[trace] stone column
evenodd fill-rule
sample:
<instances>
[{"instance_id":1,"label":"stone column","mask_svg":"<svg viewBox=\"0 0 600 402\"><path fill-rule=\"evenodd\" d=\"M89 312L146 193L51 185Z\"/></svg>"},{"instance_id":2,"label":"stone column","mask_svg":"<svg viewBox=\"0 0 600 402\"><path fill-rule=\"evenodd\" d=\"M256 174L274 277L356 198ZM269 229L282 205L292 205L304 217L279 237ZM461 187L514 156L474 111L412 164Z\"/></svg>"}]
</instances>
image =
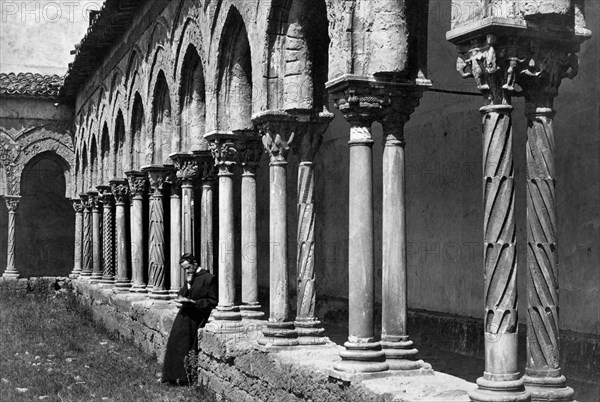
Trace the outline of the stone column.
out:
<instances>
[{"instance_id":1,"label":"stone column","mask_svg":"<svg viewBox=\"0 0 600 402\"><path fill-rule=\"evenodd\" d=\"M174 172L171 173L168 179L169 183L171 197L170 198L170 282L170 286L169 293L173 299L176 297L182 285L182 272L179 265L179 260L181 256L181 183Z\"/></svg>"},{"instance_id":2,"label":"stone column","mask_svg":"<svg viewBox=\"0 0 600 402\"><path fill-rule=\"evenodd\" d=\"M80 199L72 199L73 207L75 214L75 227L74 250L74 266L73 270L69 276L70 278L75 279L81 274L82 268L82 246L83 224L83 210L84 208Z\"/></svg>"},{"instance_id":3,"label":"stone column","mask_svg":"<svg viewBox=\"0 0 600 402\"><path fill-rule=\"evenodd\" d=\"M314 188L315 184L313 160L322 142L322 137L329 123L333 118L333 114L326 112L317 114L307 109L304 113L298 112L293 113L298 119L296 126L296 135L290 144L300 161L297 184L297 212L298 216L297 239L297 311L294 324L298 334L298 341L300 345L311 345L326 344L329 340L324 335L324 330L315 313L316 293L316 281L314 256L315 238L315 227Z\"/></svg>"},{"instance_id":4,"label":"stone column","mask_svg":"<svg viewBox=\"0 0 600 402\"><path fill-rule=\"evenodd\" d=\"M262 319L264 315L258 300L258 247L256 213L257 200L256 189L256 173L263 150L260 137L253 132L245 136L241 144L240 161L242 169L241 198L242 232L241 236L242 272L242 303L240 307L243 318L248 319Z\"/></svg>"},{"instance_id":5,"label":"stone column","mask_svg":"<svg viewBox=\"0 0 600 402\"><path fill-rule=\"evenodd\" d=\"M166 300L170 299L169 292L166 286L166 264L165 253L166 249L165 238L165 234L163 192L167 180L171 172L171 168L160 165L145 166L142 171L148 175L150 187L149 220L149 281L148 285L151 286L150 298L160 300Z\"/></svg>"},{"instance_id":6,"label":"stone column","mask_svg":"<svg viewBox=\"0 0 600 402\"><path fill-rule=\"evenodd\" d=\"M97 191L88 191L89 201L91 205L92 225L92 271L90 279L96 281L102 279L102 250L101 227L101 203Z\"/></svg>"},{"instance_id":7,"label":"stone column","mask_svg":"<svg viewBox=\"0 0 600 402\"><path fill-rule=\"evenodd\" d=\"M6 269L2 276L3 278L12 279L16 279L20 276L15 264L15 245L16 217L16 213L21 196L15 196L7 195L4 196L8 212L8 226L7 249L7 264Z\"/></svg>"},{"instance_id":8,"label":"stone column","mask_svg":"<svg viewBox=\"0 0 600 402\"><path fill-rule=\"evenodd\" d=\"M270 248L270 316L267 324L263 331L264 337L258 339L259 344L266 346L293 346L298 345L297 333L289 315L289 278L287 258L287 156L290 148L288 143L294 140L294 130L297 119L288 113L280 111L267 111L254 116L253 121L262 137L264 146L270 156L269 170L270 174L270 202L269 206Z\"/></svg>"},{"instance_id":9,"label":"stone column","mask_svg":"<svg viewBox=\"0 0 600 402\"><path fill-rule=\"evenodd\" d=\"M367 77L350 78L344 76L327 83L327 88L337 107L350 125L349 149L350 155L349 180L349 234L348 243L349 253L348 257L349 301L349 335L340 354L342 361L334 365L334 370L341 373L357 373L386 371L389 367L380 343L374 338L374 311L373 212L372 151L373 141L371 133L371 126L378 118L385 104L385 97L380 96Z\"/></svg>"},{"instance_id":10,"label":"stone column","mask_svg":"<svg viewBox=\"0 0 600 402\"><path fill-rule=\"evenodd\" d=\"M214 270L214 255L213 248L214 244L213 233L213 198L215 173L214 160L210 151L198 151L193 153L197 158L202 185L201 206L200 228L201 232L200 263L202 267L212 273Z\"/></svg>"},{"instance_id":11,"label":"stone column","mask_svg":"<svg viewBox=\"0 0 600 402\"><path fill-rule=\"evenodd\" d=\"M557 229L557 207L555 193L556 178L554 128L553 121L555 113L553 103L562 78L572 78L577 74L578 61L577 56L571 52L579 49L560 48L554 44L534 43L532 55L517 81L523 89L525 97L525 111L528 121L526 150L527 160L527 283L528 300L527 361L524 379L527 390L531 393L532 401L573 401L574 390L566 385L566 377L561 374L560 359L559 299Z\"/></svg>"},{"instance_id":12,"label":"stone column","mask_svg":"<svg viewBox=\"0 0 600 402\"><path fill-rule=\"evenodd\" d=\"M115 179L110 181L112 193L115 199L115 234L116 256L116 268L115 289L118 291L128 291L131 285L130 275L128 261L127 251L129 247L127 240L127 231L126 210L127 200L129 189L127 182L124 180L119 180Z\"/></svg>"},{"instance_id":13,"label":"stone column","mask_svg":"<svg viewBox=\"0 0 600 402\"><path fill-rule=\"evenodd\" d=\"M407 86L403 88L397 88L393 90L392 104L386 111L382 121L384 142L382 179L383 185L382 222L382 327L381 344L386 356L386 360L391 370L406 370L431 369L430 365L416 359L418 351L409 338L407 330L407 305L408 301L407 290L406 217L405 149L404 126L410 115L418 105L423 89L416 86Z\"/></svg>"},{"instance_id":14,"label":"stone column","mask_svg":"<svg viewBox=\"0 0 600 402\"><path fill-rule=\"evenodd\" d=\"M219 300L218 305L213 313L214 320L212 329L223 333L240 331L242 327L241 321L242 317L238 306L235 305L234 241L233 179L237 155L236 143L238 136L234 134L214 132L206 134L205 137L209 144L218 171L219 193L219 259L218 264Z\"/></svg>"},{"instance_id":15,"label":"stone column","mask_svg":"<svg viewBox=\"0 0 600 402\"><path fill-rule=\"evenodd\" d=\"M194 193L193 180L198 176L199 168L196 157L190 153L176 153L169 155L177 169L177 177L181 180L182 206L182 253L191 253L195 255L194 244L195 225L194 210Z\"/></svg>"},{"instance_id":16,"label":"stone column","mask_svg":"<svg viewBox=\"0 0 600 402\"><path fill-rule=\"evenodd\" d=\"M83 192L80 196L83 208L83 221L82 226L83 230L82 243L83 243L82 250L82 257L83 265L81 273L79 277L81 279L89 279L92 274L92 239L91 206L89 195Z\"/></svg>"},{"instance_id":17,"label":"stone column","mask_svg":"<svg viewBox=\"0 0 600 402\"><path fill-rule=\"evenodd\" d=\"M103 273L102 278L99 282L102 284L113 285L115 278L114 244L114 223L113 208L114 198L112 194L110 186L97 186L100 198L103 206L102 221L102 267Z\"/></svg>"},{"instance_id":18,"label":"stone column","mask_svg":"<svg viewBox=\"0 0 600 402\"><path fill-rule=\"evenodd\" d=\"M146 279L144 271L144 234L143 211L143 201L146 190L146 175L140 171L129 171L124 173L126 174L129 185L131 196L130 225L132 280L132 285L129 291L135 293L146 293Z\"/></svg>"},{"instance_id":19,"label":"stone column","mask_svg":"<svg viewBox=\"0 0 600 402\"><path fill-rule=\"evenodd\" d=\"M518 316L517 305L517 269L516 236L514 214L514 170L512 154L512 129L510 97L513 89L506 77L510 77L507 70L509 57L515 49L496 49L493 36L486 36L464 52L458 62L457 68L463 77L475 76L478 86L484 96L485 104L480 110L483 115L483 178L484 200L483 238L484 248L484 296L485 372L477 381L479 388L469 393L472 401L521 401L530 399L529 393L525 390L518 370L517 359Z\"/></svg>"}]
</instances>

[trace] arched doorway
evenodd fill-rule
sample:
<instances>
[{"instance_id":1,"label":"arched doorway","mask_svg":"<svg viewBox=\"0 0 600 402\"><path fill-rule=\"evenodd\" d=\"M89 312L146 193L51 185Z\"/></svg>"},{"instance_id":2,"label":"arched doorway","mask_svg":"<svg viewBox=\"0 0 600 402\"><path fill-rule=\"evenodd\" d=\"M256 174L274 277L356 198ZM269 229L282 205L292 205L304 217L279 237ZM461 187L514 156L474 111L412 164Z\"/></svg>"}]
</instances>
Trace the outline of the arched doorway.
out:
<instances>
[{"instance_id":1,"label":"arched doorway","mask_svg":"<svg viewBox=\"0 0 600 402\"><path fill-rule=\"evenodd\" d=\"M71 272L74 255L74 213L70 201L65 198L66 185L64 172L68 169L68 163L54 152L44 152L31 159L24 168L21 178L21 198L16 224L16 265L20 274L25 277L38 276L66 276Z\"/></svg>"}]
</instances>

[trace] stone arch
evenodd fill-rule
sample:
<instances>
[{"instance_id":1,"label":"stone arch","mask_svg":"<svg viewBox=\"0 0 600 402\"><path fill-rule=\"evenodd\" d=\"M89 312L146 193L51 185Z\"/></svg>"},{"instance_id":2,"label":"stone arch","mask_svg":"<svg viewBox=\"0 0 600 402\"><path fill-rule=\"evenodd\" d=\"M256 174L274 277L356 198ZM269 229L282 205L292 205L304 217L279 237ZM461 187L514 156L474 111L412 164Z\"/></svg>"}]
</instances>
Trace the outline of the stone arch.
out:
<instances>
[{"instance_id":1,"label":"stone arch","mask_svg":"<svg viewBox=\"0 0 600 402\"><path fill-rule=\"evenodd\" d=\"M194 7L193 1L189 0L180 0L177 6L174 16L173 20L174 22L171 29L170 34L171 38L174 40L176 36L176 31L181 25L180 23L182 18L185 14L184 9L188 10ZM186 24L190 18L187 18L184 24Z\"/></svg>"},{"instance_id":2,"label":"stone arch","mask_svg":"<svg viewBox=\"0 0 600 402\"><path fill-rule=\"evenodd\" d=\"M152 51L158 47L167 47L170 43L170 31L168 28L169 24L163 15L158 16L153 25L151 33L149 37L147 50L145 54L147 58L155 52Z\"/></svg>"},{"instance_id":3,"label":"stone arch","mask_svg":"<svg viewBox=\"0 0 600 402\"><path fill-rule=\"evenodd\" d=\"M135 73L137 72L140 67L141 63L142 54L141 48L137 44L133 44L133 47L129 55L125 74L125 85L128 90L131 88L131 83Z\"/></svg>"},{"instance_id":4,"label":"stone arch","mask_svg":"<svg viewBox=\"0 0 600 402\"><path fill-rule=\"evenodd\" d=\"M267 80L267 104L269 109L313 109L320 112L326 103L325 96L325 86L328 76L328 67L329 45L327 9L325 0L321 0L309 2L298 0L281 0L273 3L270 13L268 28L268 42L264 75Z\"/></svg>"},{"instance_id":5,"label":"stone arch","mask_svg":"<svg viewBox=\"0 0 600 402\"><path fill-rule=\"evenodd\" d=\"M123 78L123 74L121 70L118 66L115 66L114 69L115 70L112 76L111 80L109 96L108 102L114 110L114 105L113 101L116 101L116 94L120 92L120 88L122 85Z\"/></svg>"},{"instance_id":6,"label":"stone arch","mask_svg":"<svg viewBox=\"0 0 600 402\"><path fill-rule=\"evenodd\" d=\"M112 179L111 175L113 171L112 164L113 162L111 158L110 147L111 140L110 142L109 130L108 126L106 122L104 122L102 130L100 145L99 172L99 183L103 185L107 185L109 180Z\"/></svg>"},{"instance_id":7,"label":"stone arch","mask_svg":"<svg viewBox=\"0 0 600 402\"><path fill-rule=\"evenodd\" d=\"M53 155L61 161L60 164L63 170L65 185L64 197L69 198L76 192L72 175L74 162L74 152L59 142L52 138L42 138L41 140L32 142L23 148L23 151L19 160L20 171L19 172L19 181L21 181L22 172L29 163L40 155Z\"/></svg>"},{"instance_id":8,"label":"stone arch","mask_svg":"<svg viewBox=\"0 0 600 402\"><path fill-rule=\"evenodd\" d=\"M145 118L142 99L140 94L137 91L134 96L132 110L131 114L130 147L129 151L131 156L131 160L130 169L139 169L146 159L142 153L146 148L142 145L145 140L144 134Z\"/></svg>"},{"instance_id":9,"label":"stone arch","mask_svg":"<svg viewBox=\"0 0 600 402\"><path fill-rule=\"evenodd\" d=\"M180 124L180 142L173 148L186 152L193 150L204 150L208 149L207 143L204 139L206 124L206 95L203 65L199 54L196 48L193 44L189 44L183 57L179 83L179 104L180 108L179 112Z\"/></svg>"},{"instance_id":10,"label":"stone arch","mask_svg":"<svg viewBox=\"0 0 600 402\"><path fill-rule=\"evenodd\" d=\"M114 135L114 144L113 148L114 152L114 168L113 175L117 178L124 178L124 171L130 166L128 161L130 157L128 152L125 151L125 123L122 111L119 109L115 120Z\"/></svg>"},{"instance_id":11,"label":"stone arch","mask_svg":"<svg viewBox=\"0 0 600 402\"><path fill-rule=\"evenodd\" d=\"M217 75L217 129L226 130L247 129L252 128L252 67L251 52L246 27L241 15L235 7L231 6L228 13L219 45Z\"/></svg>"},{"instance_id":12,"label":"stone arch","mask_svg":"<svg viewBox=\"0 0 600 402\"><path fill-rule=\"evenodd\" d=\"M0 166L2 166L4 173L4 181L6 189L4 194L15 195L19 195L18 166L18 160L20 153L20 148L18 143L4 130L0 128Z\"/></svg>"},{"instance_id":13,"label":"stone arch","mask_svg":"<svg viewBox=\"0 0 600 402\"><path fill-rule=\"evenodd\" d=\"M88 181L88 173L89 169L88 162L88 154L87 150L86 143L84 143L82 148L81 157L82 158L80 179L81 185L79 192L84 193L89 190L90 184Z\"/></svg>"},{"instance_id":14,"label":"stone arch","mask_svg":"<svg viewBox=\"0 0 600 402\"><path fill-rule=\"evenodd\" d=\"M92 136L90 146L90 157L89 174L90 180L90 190L95 190L95 187L99 184L98 180L99 166L99 157L97 141L95 136Z\"/></svg>"},{"instance_id":15,"label":"stone arch","mask_svg":"<svg viewBox=\"0 0 600 402\"><path fill-rule=\"evenodd\" d=\"M68 188L70 177L70 163L61 155L55 151L47 150L34 155L25 162L21 177L21 197L17 219L16 243L20 245L16 249L15 259L21 275L28 276L68 275L73 257L74 225L73 212L70 200L64 197L65 193L70 195ZM57 232L56 228L64 229Z\"/></svg>"},{"instance_id":16,"label":"stone arch","mask_svg":"<svg viewBox=\"0 0 600 402\"><path fill-rule=\"evenodd\" d=\"M169 163L170 138L172 127L171 104L169 87L163 70L160 70L157 75L157 79L154 87L152 109L152 133L151 146L152 156L151 163L156 164L162 164Z\"/></svg>"}]
</instances>

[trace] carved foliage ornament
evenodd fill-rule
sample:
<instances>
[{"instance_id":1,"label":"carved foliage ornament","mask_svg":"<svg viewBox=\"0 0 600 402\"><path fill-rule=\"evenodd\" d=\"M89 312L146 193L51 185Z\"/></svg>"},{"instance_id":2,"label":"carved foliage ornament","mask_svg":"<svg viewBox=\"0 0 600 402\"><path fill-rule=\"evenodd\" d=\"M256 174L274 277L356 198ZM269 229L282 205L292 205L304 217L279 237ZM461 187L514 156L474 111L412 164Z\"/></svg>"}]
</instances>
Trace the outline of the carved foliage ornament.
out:
<instances>
[{"instance_id":1,"label":"carved foliage ornament","mask_svg":"<svg viewBox=\"0 0 600 402\"><path fill-rule=\"evenodd\" d=\"M146 191L146 179L145 175L141 174L137 174L127 174L127 178L129 185L130 192L133 197L143 197Z\"/></svg>"},{"instance_id":2,"label":"carved foliage ornament","mask_svg":"<svg viewBox=\"0 0 600 402\"><path fill-rule=\"evenodd\" d=\"M81 200L73 199L72 201L72 205L75 212L78 213L82 213L84 207Z\"/></svg>"},{"instance_id":3,"label":"carved foliage ornament","mask_svg":"<svg viewBox=\"0 0 600 402\"><path fill-rule=\"evenodd\" d=\"M129 191L129 187L126 181L111 181L111 187L112 193L117 203L122 204L126 202Z\"/></svg>"},{"instance_id":4,"label":"carved foliage ornament","mask_svg":"<svg viewBox=\"0 0 600 402\"><path fill-rule=\"evenodd\" d=\"M219 139L209 142L209 147L215 161L215 166L217 166L220 174L229 173L233 173L238 156L238 152L233 141L228 139L224 140Z\"/></svg>"},{"instance_id":5,"label":"carved foliage ornament","mask_svg":"<svg viewBox=\"0 0 600 402\"><path fill-rule=\"evenodd\" d=\"M5 196L5 200L8 211L14 213L17 211L18 205L21 197L19 196Z\"/></svg>"}]
</instances>

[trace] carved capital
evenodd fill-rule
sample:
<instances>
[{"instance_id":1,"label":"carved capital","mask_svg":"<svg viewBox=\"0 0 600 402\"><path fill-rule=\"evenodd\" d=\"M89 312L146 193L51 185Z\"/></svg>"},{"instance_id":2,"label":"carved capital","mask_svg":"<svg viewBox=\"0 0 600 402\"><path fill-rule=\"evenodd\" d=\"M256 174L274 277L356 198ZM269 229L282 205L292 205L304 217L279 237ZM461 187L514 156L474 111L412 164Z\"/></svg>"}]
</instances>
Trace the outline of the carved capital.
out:
<instances>
[{"instance_id":1,"label":"carved capital","mask_svg":"<svg viewBox=\"0 0 600 402\"><path fill-rule=\"evenodd\" d=\"M129 171L124 173L126 174L130 192L132 198L142 198L146 192L147 181L146 176L143 172L139 171Z\"/></svg>"},{"instance_id":2,"label":"carved capital","mask_svg":"<svg viewBox=\"0 0 600 402\"><path fill-rule=\"evenodd\" d=\"M127 202L127 198L129 193L129 187L126 180L115 179L110 181L111 190L117 204L124 204Z\"/></svg>"},{"instance_id":3,"label":"carved capital","mask_svg":"<svg viewBox=\"0 0 600 402\"><path fill-rule=\"evenodd\" d=\"M12 196L6 195L5 197L4 195L6 205L9 212L15 213L17 210L19 202L21 198L21 196Z\"/></svg>"},{"instance_id":4,"label":"carved capital","mask_svg":"<svg viewBox=\"0 0 600 402\"><path fill-rule=\"evenodd\" d=\"M174 164L176 169L177 169L176 173L178 178L185 182L188 181L190 182L197 178L199 173L199 168L197 159L195 155L191 153L176 153L169 155Z\"/></svg>"},{"instance_id":5,"label":"carved capital","mask_svg":"<svg viewBox=\"0 0 600 402\"><path fill-rule=\"evenodd\" d=\"M111 187L106 185L97 186L98 193L99 195L99 199L104 205L105 206L109 206L113 204L114 199L113 195L111 191Z\"/></svg>"},{"instance_id":6,"label":"carved capital","mask_svg":"<svg viewBox=\"0 0 600 402\"><path fill-rule=\"evenodd\" d=\"M213 180L216 175L215 168L215 162L212 154L210 150L202 150L198 151L192 151L195 157L198 164L199 171L199 175L202 182L206 181Z\"/></svg>"},{"instance_id":7,"label":"carved capital","mask_svg":"<svg viewBox=\"0 0 600 402\"><path fill-rule=\"evenodd\" d=\"M295 135L294 140L289 143L294 151L299 157L301 162L313 161L316 154L322 142L322 137L334 115L325 110L320 113L315 113L311 111L295 111L291 113L297 117L297 135Z\"/></svg>"},{"instance_id":8,"label":"carved capital","mask_svg":"<svg viewBox=\"0 0 600 402\"><path fill-rule=\"evenodd\" d=\"M88 202L93 213L94 212L99 212L100 210L100 206L101 202L97 191L88 191Z\"/></svg>"},{"instance_id":9,"label":"carved capital","mask_svg":"<svg viewBox=\"0 0 600 402\"><path fill-rule=\"evenodd\" d=\"M209 143L209 148L214 159L214 164L217 168L220 175L232 175L238 160L238 147L239 135L233 133L221 132L213 132L205 135L205 137Z\"/></svg>"},{"instance_id":10,"label":"carved capital","mask_svg":"<svg viewBox=\"0 0 600 402\"><path fill-rule=\"evenodd\" d=\"M499 38L495 35L489 34L472 40L469 46L463 46L459 51L456 67L462 78L474 78L478 88L482 93L487 104L510 104L510 97L515 94L515 86L516 79L527 57L527 50L514 38Z\"/></svg>"},{"instance_id":11,"label":"carved capital","mask_svg":"<svg viewBox=\"0 0 600 402\"><path fill-rule=\"evenodd\" d=\"M261 157L264 152L263 144L259 135L255 134L253 135L244 136L239 142L239 162L245 173L254 174L259 165Z\"/></svg>"},{"instance_id":12,"label":"carved capital","mask_svg":"<svg viewBox=\"0 0 600 402\"><path fill-rule=\"evenodd\" d=\"M168 183L169 175L174 172L174 168L166 166L160 165L152 165L150 166L146 166L142 168L142 172L146 173L148 177L149 181L149 195L156 197L161 197L163 191Z\"/></svg>"},{"instance_id":13,"label":"carved capital","mask_svg":"<svg viewBox=\"0 0 600 402\"><path fill-rule=\"evenodd\" d=\"M572 79L578 74L578 56L567 47L562 48L555 44L537 42L533 42L530 47L531 52L517 78L517 83L522 87L527 106L527 109L546 108L552 109L554 97L558 96L558 90L561 83L564 78Z\"/></svg>"},{"instance_id":14,"label":"carved capital","mask_svg":"<svg viewBox=\"0 0 600 402\"><path fill-rule=\"evenodd\" d=\"M253 122L262 140L264 148L269 154L271 159L271 163L279 163L286 162L290 147L289 143L294 141L298 129L297 124L297 117L283 110L261 112L253 117Z\"/></svg>"},{"instance_id":15,"label":"carved capital","mask_svg":"<svg viewBox=\"0 0 600 402\"><path fill-rule=\"evenodd\" d=\"M82 213L83 211L84 206L83 205L81 199L72 199L72 206L76 214L77 213Z\"/></svg>"},{"instance_id":16,"label":"carved capital","mask_svg":"<svg viewBox=\"0 0 600 402\"><path fill-rule=\"evenodd\" d=\"M92 206L90 202L89 195L86 193L81 193L79 196L81 200L83 208L89 212L90 211Z\"/></svg>"}]
</instances>

